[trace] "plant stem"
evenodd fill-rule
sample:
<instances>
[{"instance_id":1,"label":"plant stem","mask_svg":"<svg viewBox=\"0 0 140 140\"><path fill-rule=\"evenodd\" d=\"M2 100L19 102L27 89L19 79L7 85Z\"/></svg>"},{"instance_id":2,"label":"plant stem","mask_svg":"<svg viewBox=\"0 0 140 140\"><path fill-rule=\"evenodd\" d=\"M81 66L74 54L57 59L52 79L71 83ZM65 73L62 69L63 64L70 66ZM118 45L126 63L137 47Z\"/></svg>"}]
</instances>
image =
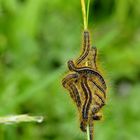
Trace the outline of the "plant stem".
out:
<instances>
[{"instance_id":1,"label":"plant stem","mask_svg":"<svg viewBox=\"0 0 140 140\"><path fill-rule=\"evenodd\" d=\"M88 25L89 13L90 1L91 0L88 0L87 5L87 16L86 14L87 18L87 27Z\"/></svg>"},{"instance_id":2,"label":"plant stem","mask_svg":"<svg viewBox=\"0 0 140 140\"><path fill-rule=\"evenodd\" d=\"M81 0L81 4L83 16L84 28L85 31L88 27L88 23L89 11L90 0L87 1L87 6L85 4L85 0ZM86 6L87 7L87 11L86 8Z\"/></svg>"},{"instance_id":3,"label":"plant stem","mask_svg":"<svg viewBox=\"0 0 140 140\"><path fill-rule=\"evenodd\" d=\"M87 140L90 140L90 136L89 125L87 125Z\"/></svg>"},{"instance_id":4,"label":"plant stem","mask_svg":"<svg viewBox=\"0 0 140 140\"><path fill-rule=\"evenodd\" d=\"M86 13L85 0L81 0L82 11L83 15L84 28L85 31L87 28L87 18Z\"/></svg>"},{"instance_id":5,"label":"plant stem","mask_svg":"<svg viewBox=\"0 0 140 140\"><path fill-rule=\"evenodd\" d=\"M91 120L87 126L87 140L94 140L94 127L93 120Z\"/></svg>"}]
</instances>

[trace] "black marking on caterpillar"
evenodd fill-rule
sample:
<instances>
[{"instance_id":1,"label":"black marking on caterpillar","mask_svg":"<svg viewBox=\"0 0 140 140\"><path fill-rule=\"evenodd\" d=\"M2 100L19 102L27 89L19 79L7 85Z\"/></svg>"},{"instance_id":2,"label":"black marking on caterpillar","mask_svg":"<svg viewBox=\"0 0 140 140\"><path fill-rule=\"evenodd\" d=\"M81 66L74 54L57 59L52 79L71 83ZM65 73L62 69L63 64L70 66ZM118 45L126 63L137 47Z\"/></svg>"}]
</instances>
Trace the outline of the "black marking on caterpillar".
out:
<instances>
[{"instance_id":1,"label":"black marking on caterpillar","mask_svg":"<svg viewBox=\"0 0 140 140\"><path fill-rule=\"evenodd\" d=\"M83 113L83 119L88 119L88 114L90 106L92 99L92 94L89 88L87 83L87 79L85 77L81 83L81 86L84 92L85 96L85 102L83 106L82 115Z\"/></svg>"},{"instance_id":2,"label":"black marking on caterpillar","mask_svg":"<svg viewBox=\"0 0 140 140\"><path fill-rule=\"evenodd\" d=\"M96 58L97 60L97 48L96 47L92 47L92 49L95 53L93 57L93 61L96 69L97 69Z\"/></svg>"},{"instance_id":3,"label":"black marking on caterpillar","mask_svg":"<svg viewBox=\"0 0 140 140\"><path fill-rule=\"evenodd\" d=\"M101 101L103 105L105 105L105 101L103 97L102 97L96 92L93 94L96 95Z\"/></svg>"},{"instance_id":4,"label":"black marking on caterpillar","mask_svg":"<svg viewBox=\"0 0 140 140\"><path fill-rule=\"evenodd\" d=\"M106 98L106 93L104 89L99 85L92 80L90 81L103 93L105 98Z\"/></svg>"},{"instance_id":5,"label":"black marking on caterpillar","mask_svg":"<svg viewBox=\"0 0 140 140\"><path fill-rule=\"evenodd\" d=\"M71 83L69 86L72 90L72 92L75 97L75 101L78 108L82 107L81 106L81 102L80 95L78 91L78 90L75 85Z\"/></svg>"}]
</instances>

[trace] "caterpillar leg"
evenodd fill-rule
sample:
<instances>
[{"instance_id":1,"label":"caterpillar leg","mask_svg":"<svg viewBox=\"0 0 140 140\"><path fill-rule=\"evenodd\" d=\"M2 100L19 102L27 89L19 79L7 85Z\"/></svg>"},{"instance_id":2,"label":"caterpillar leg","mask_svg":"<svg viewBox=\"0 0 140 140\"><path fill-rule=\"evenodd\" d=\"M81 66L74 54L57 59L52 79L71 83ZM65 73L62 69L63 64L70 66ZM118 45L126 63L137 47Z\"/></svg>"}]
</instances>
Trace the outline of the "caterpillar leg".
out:
<instances>
[{"instance_id":1,"label":"caterpillar leg","mask_svg":"<svg viewBox=\"0 0 140 140\"><path fill-rule=\"evenodd\" d=\"M103 102L102 104L98 105L100 104L95 104L92 109L92 114L95 114L99 112L101 108L105 105Z\"/></svg>"},{"instance_id":2,"label":"caterpillar leg","mask_svg":"<svg viewBox=\"0 0 140 140\"><path fill-rule=\"evenodd\" d=\"M101 113L97 113L93 115L93 120L101 120L102 118L102 114Z\"/></svg>"},{"instance_id":3,"label":"caterpillar leg","mask_svg":"<svg viewBox=\"0 0 140 140\"><path fill-rule=\"evenodd\" d=\"M86 120L82 120L80 123L80 129L84 132L86 132L87 125L87 121Z\"/></svg>"}]
</instances>

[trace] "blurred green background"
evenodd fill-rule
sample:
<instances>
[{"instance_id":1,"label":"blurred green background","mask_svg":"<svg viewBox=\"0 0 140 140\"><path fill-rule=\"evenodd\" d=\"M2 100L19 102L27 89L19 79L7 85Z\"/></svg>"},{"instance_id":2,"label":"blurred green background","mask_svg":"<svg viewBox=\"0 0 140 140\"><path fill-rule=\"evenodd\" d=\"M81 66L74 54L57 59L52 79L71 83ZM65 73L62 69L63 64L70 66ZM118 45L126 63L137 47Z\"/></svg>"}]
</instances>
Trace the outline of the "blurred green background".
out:
<instances>
[{"instance_id":1,"label":"blurred green background","mask_svg":"<svg viewBox=\"0 0 140 140\"><path fill-rule=\"evenodd\" d=\"M76 58L80 54L83 25L80 0L69 0L71 1L62 0L0 0L0 116L12 114L19 114L42 115L45 117L45 121L41 124L33 123L25 123L9 125L0 124L0 140L28 140L32 139L37 140L86 140L86 135L80 132L77 111L69 96L68 92L61 86L61 81L67 69L66 62L71 58ZM104 71L104 75L108 82L108 96L107 105L103 108L104 116L104 121L96 122L95 129L95 140L140 140L140 0L94 0L94 4L92 0L91 0L89 20L89 27L92 34L92 44L98 46L100 63Z\"/></svg>"}]
</instances>

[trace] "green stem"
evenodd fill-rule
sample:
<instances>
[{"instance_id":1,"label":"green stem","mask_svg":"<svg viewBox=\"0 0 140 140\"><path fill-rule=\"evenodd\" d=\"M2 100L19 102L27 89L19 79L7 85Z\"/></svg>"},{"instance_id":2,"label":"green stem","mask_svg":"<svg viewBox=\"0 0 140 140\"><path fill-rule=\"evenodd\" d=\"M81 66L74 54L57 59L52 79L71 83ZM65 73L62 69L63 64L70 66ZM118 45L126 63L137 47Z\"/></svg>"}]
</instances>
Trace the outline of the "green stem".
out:
<instances>
[{"instance_id":1,"label":"green stem","mask_svg":"<svg viewBox=\"0 0 140 140\"><path fill-rule=\"evenodd\" d=\"M90 4L90 0L87 1L87 7L85 4L85 0L81 0L81 4L83 16L84 28L85 31L88 27L88 23L89 11ZM86 9L87 9L87 10L86 11Z\"/></svg>"},{"instance_id":2,"label":"green stem","mask_svg":"<svg viewBox=\"0 0 140 140\"><path fill-rule=\"evenodd\" d=\"M90 140L90 134L89 125L87 125L87 140Z\"/></svg>"},{"instance_id":3,"label":"green stem","mask_svg":"<svg viewBox=\"0 0 140 140\"><path fill-rule=\"evenodd\" d=\"M87 5L87 26L88 26L89 14L90 1L91 0L88 0Z\"/></svg>"},{"instance_id":4,"label":"green stem","mask_svg":"<svg viewBox=\"0 0 140 140\"><path fill-rule=\"evenodd\" d=\"M88 125L87 126L87 140L94 140L94 125L93 120L90 120Z\"/></svg>"},{"instance_id":5,"label":"green stem","mask_svg":"<svg viewBox=\"0 0 140 140\"><path fill-rule=\"evenodd\" d=\"M83 16L84 28L85 31L87 28L87 17L86 13L85 0L81 0L81 4Z\"/></svg>"}]
</instances>

